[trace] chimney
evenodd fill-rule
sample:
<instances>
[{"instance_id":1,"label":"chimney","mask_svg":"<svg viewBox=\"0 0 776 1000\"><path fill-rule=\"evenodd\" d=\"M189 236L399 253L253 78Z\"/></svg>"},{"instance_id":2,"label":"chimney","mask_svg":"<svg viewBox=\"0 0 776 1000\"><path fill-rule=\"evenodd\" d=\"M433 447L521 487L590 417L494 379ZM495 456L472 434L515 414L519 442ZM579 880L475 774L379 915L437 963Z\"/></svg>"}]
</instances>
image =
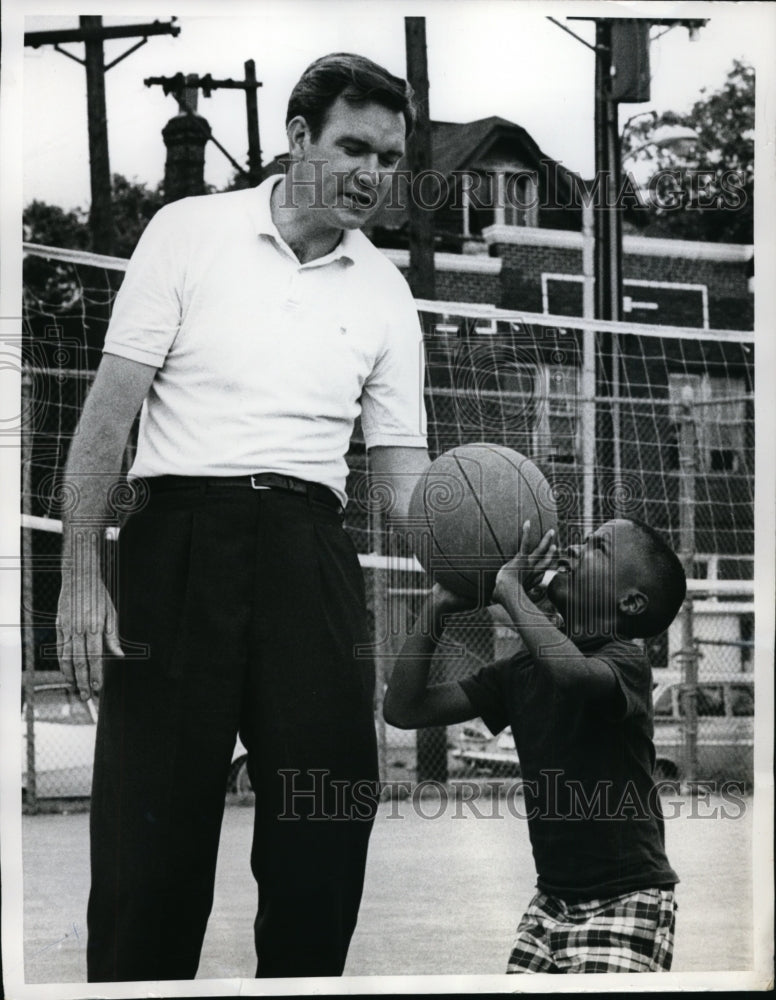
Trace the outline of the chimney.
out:
<instances>
[{"instance_id":1,"label":"chimney","mask_svg":"<svg viewBox=\"0 0 776 1000\"><path fill-rule=\"evenodd\" d=\"M167 203L188 196L205 194L204 168L205 148L211 134L211 128L207 120L197 113L199 79L197 75L187 75L183 84L174 92L180 110L164 127L162 134L167 150L164 184L165 199Z\"/></svg>"}]
</instances>

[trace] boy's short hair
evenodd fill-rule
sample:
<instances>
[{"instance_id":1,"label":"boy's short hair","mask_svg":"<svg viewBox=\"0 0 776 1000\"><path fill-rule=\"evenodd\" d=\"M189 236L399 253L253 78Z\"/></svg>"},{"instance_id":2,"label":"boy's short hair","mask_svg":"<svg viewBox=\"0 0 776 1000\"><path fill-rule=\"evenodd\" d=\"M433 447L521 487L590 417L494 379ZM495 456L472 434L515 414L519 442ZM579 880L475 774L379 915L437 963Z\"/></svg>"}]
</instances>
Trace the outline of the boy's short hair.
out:
<instances>
[{"instance_id":1,"label":"boy's short hair","mask_svg":"<svg viewBox=\"0 0 776 1000\"><path fill-rule=\"evenodd\" d=\"M646 638L658 635L667 629L676 616L686 596L686 575L681 562L676 554L663 537L652 526L633 518L627 518L640 532L646 543L646 553L652 572L648 587L649 605L644 613L629 620L630 636L636 638Z\"/></svg>"},{"instance_id":2,"label":"boy's short hair","mask_svg":"<svg viewBox=\"0 0 776 1000\"><path fill-rule=\"evenodd\" d=\"M363 56L347 53L333 53L320 58L307 67L291 93L287 108L286 125L297 116L304 117L309 127L313 141L318 138L330 107L340 96L353 103L372 101L403 114L408 137L412 131L415 120L415 107L413 90L406 80L393 75L381 66Z\"/></svg>"}]
</instances>

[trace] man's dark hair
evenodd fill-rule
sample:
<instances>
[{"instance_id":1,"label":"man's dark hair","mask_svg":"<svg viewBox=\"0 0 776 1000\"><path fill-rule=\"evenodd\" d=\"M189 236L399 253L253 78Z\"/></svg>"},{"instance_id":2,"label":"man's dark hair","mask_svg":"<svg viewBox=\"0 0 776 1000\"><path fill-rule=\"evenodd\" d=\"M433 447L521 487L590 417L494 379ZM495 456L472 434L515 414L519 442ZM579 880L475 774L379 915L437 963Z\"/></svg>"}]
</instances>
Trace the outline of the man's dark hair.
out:
<instances>
[{"instance_id":1,"label":"man's dark hair","mask_svg":"<svg viewBox=\"0 0 776 1000\"><path fill-rule=\"evenodd\" d=\"M355 103L372 101L403 114L407 136L411 134L415 119L415 107L413 91L407 81L391 74L387 70L363 56L347 53L333 53L320 58L307 67L289 97L286 119L286 126L296 116L304 117L310 129L311 138L316 141L323 127L329 109L340 95L348 102Z\"/></svg>"},{"instance_id":2,"label":"man's dark hair","mask_svg":"<svg viewBox=\"0 0 776 1000\"><path fill-rule=\"evenodd\" d=\"M630 635L635 638L647 638L657 635L666 630L676 616L686 596L686 575L681 562L676 554L663 537L652 526L633 518L627 518L640 532L646 543L646 553L652 572L648 587L649 605L645 613L631 619Z\"/></svg>"}]
</instances>

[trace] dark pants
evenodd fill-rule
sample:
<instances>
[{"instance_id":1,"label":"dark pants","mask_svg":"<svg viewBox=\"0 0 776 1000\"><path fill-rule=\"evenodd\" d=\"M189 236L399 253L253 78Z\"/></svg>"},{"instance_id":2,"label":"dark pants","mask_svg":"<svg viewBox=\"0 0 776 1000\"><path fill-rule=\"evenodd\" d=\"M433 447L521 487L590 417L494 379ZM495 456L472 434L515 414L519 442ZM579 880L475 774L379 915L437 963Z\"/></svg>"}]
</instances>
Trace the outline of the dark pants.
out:
<instances>
[{"instance_id":1,"label":"dark pants","mask_svg":"<svg viewBox=\"0 0 776 1000\"><path fill-rule=\"evenodd\" d=\"M259 977L341 975L360 902L368 840L374 815L377 760L373 717L373 662L356 654L355 647L366 641L363 580L356 553L336 511L300 495L275 491L203 486L153 494L149 506L129 518L121 533L119 552L119 623L126 659L107 663L100 708L91 811L92 884L88 910L88 973L90 982L194 978L211 905L224 798L236 732L247 747L256 803L252 864L259 898L255 930Z\"/></svg>"}]
</instances>

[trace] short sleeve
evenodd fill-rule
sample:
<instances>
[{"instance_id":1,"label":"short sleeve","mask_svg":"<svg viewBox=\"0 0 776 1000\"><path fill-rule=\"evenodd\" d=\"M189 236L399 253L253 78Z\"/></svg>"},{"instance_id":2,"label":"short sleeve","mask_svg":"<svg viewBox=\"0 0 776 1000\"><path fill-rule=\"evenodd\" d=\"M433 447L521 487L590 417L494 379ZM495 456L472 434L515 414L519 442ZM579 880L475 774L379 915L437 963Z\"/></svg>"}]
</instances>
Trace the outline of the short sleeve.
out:
<instances>
[{"instance_id":1,"label":"short sleeve","mask_svg":"<svg viewBox=\"0 0 776 1000\"><path fill-rule=\"evenodd\" d=\"M595 654L596 658L605 662L611 669L617 682L618 691L614 707L615 718L623 719L647 712L651 697L651 669L646 655L642 649L634 644L621 642L609 644Z\"/></svg>"},{"instance_id":2,"label":"short sleeve","mask_svg":"<svg viewBox=\"0 0 776 1000\"><path fill-rule=\"evenodd\" d=\"M513 658L497 661L481 669L471 676L458 682L469 699L475 712L480 716L491 733L495 735L509 725L509 719L507 713L507 673L512 667Z\"/></svg>"},{"instance_id":3,"label":"short sleeve","mask_svg":"<svg viewBox=\"0 0 776 1000\"><path fill-rule=\"evenodd\" d=\"M123 281L116 298L103 349L105 353L113 354L146 364L161 367L178 332L181 320L182 281L185 268L183 253L185 241L180 230L180 214L175 204L161 209L147 226L131 258Z\"/></svg>"},{"instance_id":4,"label":"short sleeve","mask_svg":"<svg viewBox=\"0 0 776 1000\"><path fill-rule=\"evenodd\" d=\"M363 388L361 400L362 411L361 418L366 446L426 447L426 416L424 398L425 359L422 333L415 303L404 279L397 275L397 281L391 284L392 293L385 343Z\"/></svg>"}]
</instances>

